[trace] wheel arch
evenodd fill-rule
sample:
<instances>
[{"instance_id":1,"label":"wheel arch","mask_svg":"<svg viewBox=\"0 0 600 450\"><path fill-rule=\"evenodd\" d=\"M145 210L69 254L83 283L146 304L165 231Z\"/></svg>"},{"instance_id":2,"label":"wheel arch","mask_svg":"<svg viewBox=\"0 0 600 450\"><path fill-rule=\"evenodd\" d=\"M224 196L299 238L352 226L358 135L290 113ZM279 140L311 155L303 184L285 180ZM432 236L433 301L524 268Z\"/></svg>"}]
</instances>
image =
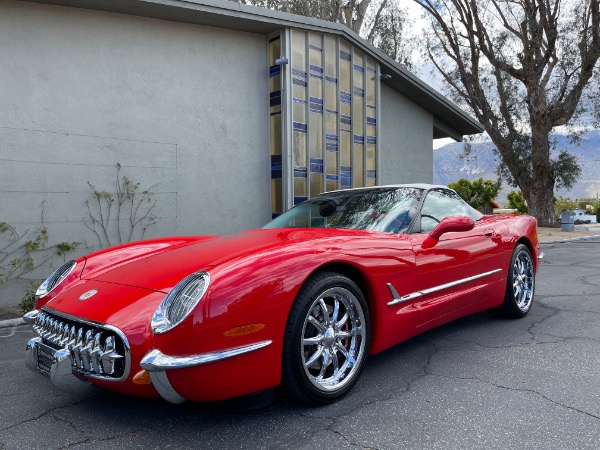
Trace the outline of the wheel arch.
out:
<instances>
[{"instance_id":1,"label":"wheel arch","mask_svg":"<svg viewBox=\"0 0 600 450\"><path fill-rule=\"evenodd\" d=\"M346 262L330 262L319 267L312 272L307 279L315 273L320 272L335 272L345 276L357 284L364 296L367 302L370 311L373 311L375 304L373 297L373 290L365 273L355 266Z\"/></svg>"}]
</instances>

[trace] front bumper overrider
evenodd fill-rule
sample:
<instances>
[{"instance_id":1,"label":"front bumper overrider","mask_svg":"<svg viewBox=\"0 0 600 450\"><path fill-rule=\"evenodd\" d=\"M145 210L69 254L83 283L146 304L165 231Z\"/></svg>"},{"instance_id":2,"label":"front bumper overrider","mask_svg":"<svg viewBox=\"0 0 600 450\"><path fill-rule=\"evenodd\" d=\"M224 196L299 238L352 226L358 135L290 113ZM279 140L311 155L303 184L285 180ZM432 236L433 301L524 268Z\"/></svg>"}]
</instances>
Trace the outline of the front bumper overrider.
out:
<instances>
[{"instance_id":1,"label":"front bumper overrider","mask_svg":"<svg viewBox=\"0 0 600 450\"><path fill-rule=\"evenodd\" d=\"M170 382L167 375L167 371L195 367L240 355L266 347L272 343L269 339L255 343L223 350L219 351L187 356L172 356L166 355L159 350L155 349L147 353L141 361L140 366L149 373L153 384L162 398L172 403L181 403L185 401L185 398L179 395L173 387Z\"/></svg>"}]
</instances>

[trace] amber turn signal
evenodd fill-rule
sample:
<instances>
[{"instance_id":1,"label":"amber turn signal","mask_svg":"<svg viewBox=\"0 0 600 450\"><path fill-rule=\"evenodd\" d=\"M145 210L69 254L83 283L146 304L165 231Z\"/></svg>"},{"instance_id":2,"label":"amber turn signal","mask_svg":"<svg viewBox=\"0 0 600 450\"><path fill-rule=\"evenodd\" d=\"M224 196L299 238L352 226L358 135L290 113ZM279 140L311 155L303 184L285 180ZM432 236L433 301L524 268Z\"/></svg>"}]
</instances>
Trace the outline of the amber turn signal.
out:
<instances>
[{"instance_id":1,"label":"amber turn signal","mask_svg":"<svg viewBox=\"0 0 600 450\"><path fill-rule=\"evenodd\" d=\"M133 383L140 385L147 385L152 383L152 381L149 373L145 370L142 370L137 373L136 374L132 379Z\"/></svg>"},{"instance_id":2,"label":"amber turn signal","mask_svg":"<svg viewBox=\"0 0 600 450\"><path fill-rule=\"evenodd\" d=\"M233 328L224 332L223 335L225 337L239 337L244 336L258 332L264 329L266 325L262 323L258 323L254 324L251 324Z\"/></svg>"}]
</instances>

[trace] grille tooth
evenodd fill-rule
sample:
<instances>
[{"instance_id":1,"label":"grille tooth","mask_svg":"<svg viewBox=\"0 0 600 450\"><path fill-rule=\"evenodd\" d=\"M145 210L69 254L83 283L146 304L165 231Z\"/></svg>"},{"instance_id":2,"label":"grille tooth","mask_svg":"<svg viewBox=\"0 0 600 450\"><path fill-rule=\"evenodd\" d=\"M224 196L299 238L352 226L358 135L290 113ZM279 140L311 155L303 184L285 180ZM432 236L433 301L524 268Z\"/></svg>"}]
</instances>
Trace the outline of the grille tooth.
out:
<instances>
[{"instance_id":1,"label":"grille tooth","mask_svg":"<svg viewBox=\"0 0 600 450\"><path fill-rule=\"evenodd\" d=\"M102 370L100 364L100 356L102 352L101 343L100 341L101 337L101 333L96 333L93 340L92 347L90 354L90 358L92 370L98 374L100 374Z\"/></svg>"},{"instance_id":2,"label":"grille tooth","mask_svg":"<svg viewBox=\"0 0 600 450\"><path fill-rule=\"evenodd\" d=\"M52 314L43 311L38 314L33 329L42 339L44 344L57 350L67 348L71 356L73 371L80 374L105 379L117 379L124 374L126 367L126 360L123 354L125 349L122 339L111 330L85 323L80 323L76 320L56 317Z\"/></svg>"}]
</instances>

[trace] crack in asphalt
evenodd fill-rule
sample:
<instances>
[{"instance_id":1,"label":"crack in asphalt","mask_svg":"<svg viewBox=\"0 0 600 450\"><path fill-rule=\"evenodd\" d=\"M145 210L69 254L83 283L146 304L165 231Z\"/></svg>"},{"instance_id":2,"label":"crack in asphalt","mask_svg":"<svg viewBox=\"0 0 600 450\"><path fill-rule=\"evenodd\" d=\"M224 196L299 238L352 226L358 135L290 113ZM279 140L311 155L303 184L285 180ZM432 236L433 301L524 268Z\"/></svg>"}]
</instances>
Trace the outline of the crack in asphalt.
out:
<instances>
[{"instance_id":1,"label":"crack in asphalt","mask_svg":"<svg viewBox=\"0 0 600 450\"><path fill-rule=\"evenodd\" d=\"M507 386L501 385L488 380L484 380L476 377L462 377L446 375L434 373L430 373L431 376L452 379L468 380L477 381L481 383L486 384L502 389L513 391L529 392L530 393L535 394L548 401L558 406L571 410L575 411L593 418L600 420L600 416L580 409L573 406L563 404L537 391L532 389L522 388L518 388Z\"/></svg>"},{"instance_id":2,"label":"crack in asphalt","mask_svg":"<svg viewBox=\"0 0 600 450\"><path fill-rule=\"evenodd\" d=\"M51 408L39 414L34 417L22 420L14 424L0 429L0 431L4 431L9 430L18 426L24 424L35 421L47 415L50 415L50 417L57 418L51 415L54 412L63 409L67 409L76 406L89 400L96 395L87 397L71 404Z\"/></svg>"},{"instance_id":3,"label":"crack in asphalt","mask_svg":"<svg viewBox=\"0 0 600 450\"><path fill-rule=\"evenodd\" d=\"M57 448L56 450L60 450L66 448L72 448L81 445L91 443L107 442L123 438L131 437L141 435L150 431L146 428L141 428L139 429L130 431L126 431L110 436L104 438L100 438L92 437L85 435L83 440L71 443L67 443L62 446ZM67 423L79 432L83 432L74 427L69 421L58 418L56 419Z\"/></svg>"},{"instance_id":4,"label":"crack in asphalt","mask_svg":"<svg viewBox=\"0 0 600 450\"><path fill-rule=\"evenodd\" d=\"M340 431L333 428L337 424L339 419L353 414L361 409L383 402L390 400L394 397L404 395L410 391L412 385L424 377L428 376L427 368L431 362L432 358L439 350L437 346L431 341L424 339L419 340L431 346L432 350L427 357L421 369L422 373L407 381L405 386L391 391L388 395L377 399L367 401L350 409L342 414L335 416L316 416L297 411L296 412L299 416L315 419L328 419L332 421L328 426L317 429L309 436L309 439L313 437L318 433L322 431L332 432L338 435L351 445L366 450L379 450L375 447L366 447L351 440Z\"/></svg>"}]
</instances>

